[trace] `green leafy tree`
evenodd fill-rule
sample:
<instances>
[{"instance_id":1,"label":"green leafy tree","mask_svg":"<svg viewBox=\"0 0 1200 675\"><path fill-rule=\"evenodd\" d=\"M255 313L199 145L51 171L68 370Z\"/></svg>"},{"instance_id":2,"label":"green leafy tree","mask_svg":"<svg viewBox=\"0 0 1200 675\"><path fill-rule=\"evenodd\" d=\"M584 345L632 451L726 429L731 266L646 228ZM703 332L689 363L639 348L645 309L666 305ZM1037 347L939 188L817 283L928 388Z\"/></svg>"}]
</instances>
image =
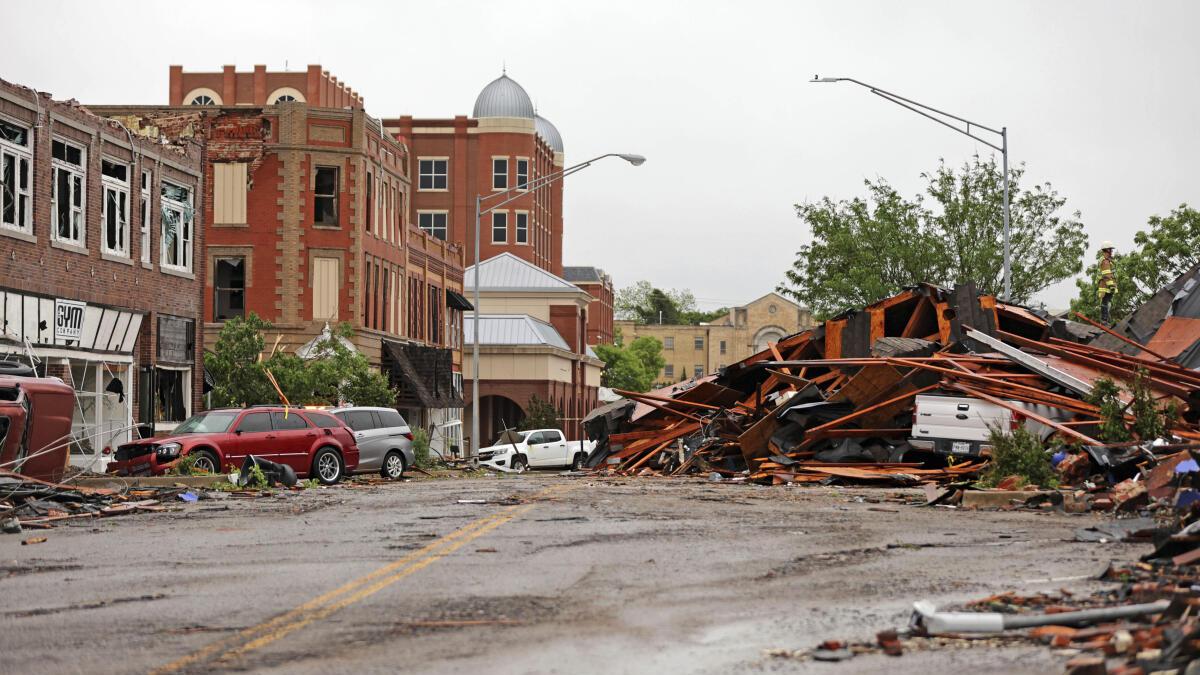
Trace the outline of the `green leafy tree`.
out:
<instances>
[{"instance_id":1,"label":"green leafy tree","mask_svg":"<svg viewBox=\"0 0 1200 675\"><path fill-rule=\"evenodd\" d=\"M686 313L696 311L696 301L691 291L676 289L663 290L656 288L648 281L642 280L628 287L618 290L614 302L614 312L618 318L646 324L659 322L659 312L663 312L663 324L678 324Z\"/></svg>"},{"instance_id":2,"label":"green leafy tree","mask_svg":"<svg viewBox=\"0 0 1200 675\"><path fill-rule=\"evenodd\" d=\"M1117 281L1117 290L1112 302L1111 312L1114 322L1124 318L1165 285L1200 263L1200 212L1183 203L1164 217L1155 215L1148 219L1149 229L1136 232L1134 239L1134 250L1115 255L1113 271ZM1098 251L1096 261L1090 265L1083 276L1075 281L1080 295L1072 301L1070 308L1098 321L1100 315L1097 287L1099 278L1098 267L1100 255Z\"/></svg>"},{"instance_id":3,"label":"green leafy tree","mask_svg":"<svg viewBox=\"0 0 1200 675\"><path fill-rule=\"evenodd\" d=\"M205 365L215 380L212 396L213 405L219 407L233 407L278 401L278 398L266 377L261 359L264 348L262 331L270 328L270 324L252 312L246 317L226 320L212 351L205 355Z\"/></svg>"},{"instance_id":4,"label":"green leafy tree","mask_svg":"<svg viewBox=\"0 0 1200 675\"><path fill-rule=\"evenodd\" d=\"M612 345L602 344L594 348L599 358L606 363L602 376L603 386L630 391L643 392L650 389L666 362L662 355L662 343L656 338L646 336L638 337L626 347L618 330L616 337L617 343Z\"/></svg>"},{"instance_id":5,"label":"green leafy tree","mask_svg":"<svg viewBox=\"0 0 1200 675\"><path fill-rule=\"evenodd\" d=\"M389 406L394 404L395 394L384 375L370 365L365 356L342 343L337 337L349 339L354 333L348 324L342 323L335 333L315 346L315 358L306 361L293 353L277 351L267 358L262 358L265 343L261 332L272 329L270 324L251 312L245 319L235 318L226 321L211 352L206 357L206 365L214 377L213 403L217 406L237 406L276 403L280 402L279 396L268 380L266 372L270 371L292 405L334 405L345 402L357 405Z\"/></svg>"},{"instance_id":6,"label":"green leafy tree","mask_svg":"<svg viewBox=\"0 0 1200 675\"><path fill-rule=\"evenodd\" d=\"M885 180L865 181L867 196L837 201L827 197L815 203L796 205L797 214L812 230L812 242L802 245L779 291L810 307L820 319L888 297L907 287L923 281L948 286L971 280L984 291L998 295L1003 289L1003 175L994 158L974 158L956 170L941 162L936 172L921 174L926 183L923 194L907 200ZM1009 168L1010 183L1012 262L1012 298L1025 303L1039 290L1079 272L1087 242L1078 211L1065 218L1058 214L1066 202L1048 183L1024 190L1021 185L1024 168Z\"/></svg>"},{"instance_id":7,"label":"green leafy tree","mask_svg":"<svg viewBox=\"0 0 1200 675\"><path fill-rule=\"evenodd\" d=\"M550 403L534 394L530 397L527 407L527 413L525 417L518 425L518 430L544 429L561 429L560 417L556 408Z\"/></svg>"}]
</instances>

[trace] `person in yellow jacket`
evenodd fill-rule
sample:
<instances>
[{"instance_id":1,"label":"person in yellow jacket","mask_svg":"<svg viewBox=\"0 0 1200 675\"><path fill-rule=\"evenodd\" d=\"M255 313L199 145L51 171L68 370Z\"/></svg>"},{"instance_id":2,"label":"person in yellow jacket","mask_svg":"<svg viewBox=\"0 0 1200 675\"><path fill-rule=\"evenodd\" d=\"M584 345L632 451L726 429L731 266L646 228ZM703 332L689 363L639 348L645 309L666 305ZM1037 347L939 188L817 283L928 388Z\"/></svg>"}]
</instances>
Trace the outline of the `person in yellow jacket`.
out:
<instances>
[{"instance_id":1,"label":"person in yellow jacket","mask_svg":"<svg viewBox=\"0 0 1200 675\"><path fill-rule=\"evenodd\" d=\"M1101 320L1106 324L1110 323L1110 311L1112 299L1117 287L1113 259L1114 245L1109 241L1104 241L1101 246L1102 258L1099 263L1099 269L1098 292L1101 305Z\"/></svg>"}]
</instances>

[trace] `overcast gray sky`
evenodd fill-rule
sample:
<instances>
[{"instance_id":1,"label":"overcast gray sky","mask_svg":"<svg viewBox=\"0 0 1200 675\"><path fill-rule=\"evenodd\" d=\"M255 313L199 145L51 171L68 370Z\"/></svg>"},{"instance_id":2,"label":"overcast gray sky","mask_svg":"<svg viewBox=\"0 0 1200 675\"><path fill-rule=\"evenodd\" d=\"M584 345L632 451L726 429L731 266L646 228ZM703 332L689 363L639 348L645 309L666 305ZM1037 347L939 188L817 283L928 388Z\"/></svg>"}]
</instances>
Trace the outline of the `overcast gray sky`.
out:
<instances>
[{"instance_id":1,"label":"overcast gray sky","mask_svg":"<svg viewBox=\"0 0 1200 675\"><path fill-rule=\"evenodd\" d=\"M646 165L599 164L567 180L565 262L604 267L619 287L643 278L663 287L691 288L705 308L747 302L774 288L808 234L791 207L795 202L861 195L863 178L884 177L910 195L920 188L919 174L944 158L953 164L989 149L850 85L807 84L813 74L850 76L989 125L1009 127L1012 159L1027 163L1027 180L1050 181L1082 215L1093 249L1106 238L1124 249L1151 214L1164 214L1182 202L1200 203L1198 110L1200 78L1200 2L1175 2L893 2L625 2L307 2L103 3L8 0L7 17L20 16L20 30L7 30L0 77L87 103L166 103L169 63L191 70L218 70L222 64L299 69L318 62L364 95L371 115L469 115L476 95L505 65L563 134L569 162L609 151L638 152L650 158ZM1068 281L1041 294L1050 307L1065 307L1075 290Z\"/></svg>"}]
</instances>

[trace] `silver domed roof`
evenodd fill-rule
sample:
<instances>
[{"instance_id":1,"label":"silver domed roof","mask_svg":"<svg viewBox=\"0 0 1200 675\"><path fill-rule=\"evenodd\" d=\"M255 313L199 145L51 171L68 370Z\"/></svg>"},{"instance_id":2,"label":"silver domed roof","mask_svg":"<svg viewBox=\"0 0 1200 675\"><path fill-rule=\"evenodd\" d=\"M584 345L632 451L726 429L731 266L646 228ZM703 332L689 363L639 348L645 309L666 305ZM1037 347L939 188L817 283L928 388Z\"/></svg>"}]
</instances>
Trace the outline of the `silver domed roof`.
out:
<instances>
[{"instance_id":1,"label":"silver domed roof","mask_svg":"<svg viewBox=\"0 0 1200 675\"><path fill-rule=\"evenodd\" d=\"M479 94L474 106L473 117L477 118L498 117L515 117L533 119L535 114L533 103L524 89L517 82L503 75L487 85Z\"/></svg>"},{"instance_id":2,"label":"silver domed roof","mask_svg":"<svg viewBox=\"0 0 1200 675\"><path fill-rule=\"evenodd\" d=\"M537 134L541 136L554 151L560 153L564 152L563 143L560 133L557 129L550 121L539 115L535 116L535 129Z\"/></svg>"}]
</instances>

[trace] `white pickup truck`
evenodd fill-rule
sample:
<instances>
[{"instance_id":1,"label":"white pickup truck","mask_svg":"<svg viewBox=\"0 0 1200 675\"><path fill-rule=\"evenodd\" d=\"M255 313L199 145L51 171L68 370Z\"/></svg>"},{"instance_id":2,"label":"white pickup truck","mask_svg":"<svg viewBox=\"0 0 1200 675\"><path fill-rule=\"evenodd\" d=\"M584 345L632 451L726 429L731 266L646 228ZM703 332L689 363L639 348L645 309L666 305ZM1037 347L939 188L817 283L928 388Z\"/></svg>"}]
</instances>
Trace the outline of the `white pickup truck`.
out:
<instances>
[{"instance_id":1,"label":"white pickup truck","mask_svg":"<svg viewBox=\"0 0 1200 675\"><path fill-rule=\"evenodd\" d=\"M559 429L538 429L523 431L507 430L490 446L479 449L478 456L480 465L506 472L522 473L529 468L561 468L580 469L595 445L595 441L567 441Z\"/></svg>"}]
</instances>

